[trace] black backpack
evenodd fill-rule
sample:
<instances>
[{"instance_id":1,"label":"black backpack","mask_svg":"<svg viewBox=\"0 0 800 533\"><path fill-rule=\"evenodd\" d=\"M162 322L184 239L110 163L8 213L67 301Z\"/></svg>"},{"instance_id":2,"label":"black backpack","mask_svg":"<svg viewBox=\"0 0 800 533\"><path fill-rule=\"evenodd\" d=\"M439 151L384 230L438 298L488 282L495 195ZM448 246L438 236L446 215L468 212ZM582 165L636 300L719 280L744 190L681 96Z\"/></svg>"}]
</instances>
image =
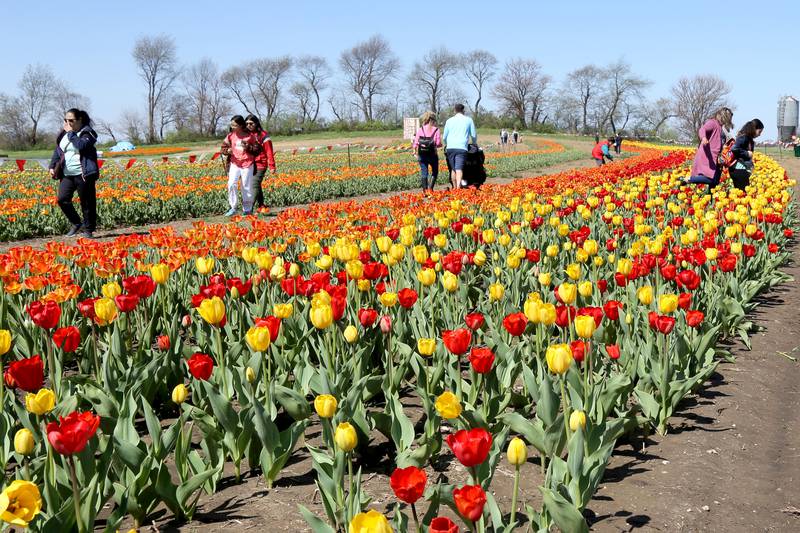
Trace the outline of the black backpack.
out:
<instances>
[{"instance_id":1,"label":"black backpack","mask_svg":"<svg viewBox=\"0 0 800 533\"><path fill-rule=\"evenodd\" d=\"M435 135L439 128L435 128L430 136L419 135L418 144L418 154L423 155L430 155L436 153L436 147L434 139ZM423 127L421 125L420 130L424 133Z\"/></svg>"}]
</instances>

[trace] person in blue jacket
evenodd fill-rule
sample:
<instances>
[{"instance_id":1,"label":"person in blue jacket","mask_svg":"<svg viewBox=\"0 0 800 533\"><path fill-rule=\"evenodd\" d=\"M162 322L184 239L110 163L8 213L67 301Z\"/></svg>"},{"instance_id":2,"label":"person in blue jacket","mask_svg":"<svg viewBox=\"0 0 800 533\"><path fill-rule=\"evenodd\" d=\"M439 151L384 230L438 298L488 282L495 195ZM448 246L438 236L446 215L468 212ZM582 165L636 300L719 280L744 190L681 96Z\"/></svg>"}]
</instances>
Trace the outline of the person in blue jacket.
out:
<instances>
[{"instance_id":1,"label":"person in blue jacket","mask_svg":"<svg viewBox=\"0 0 800 533\"><path fill-rule=\"evenodd\" d=\"M93 238L97 220L96 211L96 189L95 184L99 176L99 170L96 146L98 135L92 128L92 121L86 111L73 108L65 112L63 130L58 136L49 167L50 177L59 180L57 198L59 206L71 224L67 236L74 236L80 231L85 238ZM78 193L83 214L82 220L73 206L73 197L76 190Z\"/></svg>"}]
</instances>

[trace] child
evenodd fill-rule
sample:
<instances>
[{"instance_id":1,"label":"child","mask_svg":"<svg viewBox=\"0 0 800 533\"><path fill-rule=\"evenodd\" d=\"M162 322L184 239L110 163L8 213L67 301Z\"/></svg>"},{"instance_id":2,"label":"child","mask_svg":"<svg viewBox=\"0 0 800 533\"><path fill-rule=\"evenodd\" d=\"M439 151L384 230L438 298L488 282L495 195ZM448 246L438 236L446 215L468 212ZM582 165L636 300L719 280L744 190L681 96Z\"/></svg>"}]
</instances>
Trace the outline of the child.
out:
<instances>
[{"instance_id":1,"label":"child","mask_svg":"<svg viewBox=\"0 0 800 533\"><path fill-rule=\"evenodd\" d=\"M230 208L224 216L234 216L238 200L237 187L241 181L242 204L244 216L252 214L253 200L252 178L254 173L255 157L260 151L260 146L256 134L246 131L244 118L240 115L235 115L230 121L230 132L226 137L222 146L221 153L228 157L229 164L227 189Z\"/></svg>"}]
</instances>

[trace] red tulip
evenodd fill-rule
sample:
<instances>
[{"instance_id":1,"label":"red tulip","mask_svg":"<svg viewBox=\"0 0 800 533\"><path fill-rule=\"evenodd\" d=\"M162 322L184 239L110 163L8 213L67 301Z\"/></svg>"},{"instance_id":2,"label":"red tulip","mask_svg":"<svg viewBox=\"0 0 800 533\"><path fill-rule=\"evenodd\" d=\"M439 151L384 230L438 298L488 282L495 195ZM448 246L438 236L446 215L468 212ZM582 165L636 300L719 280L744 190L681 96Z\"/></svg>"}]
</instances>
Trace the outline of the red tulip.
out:
<instances>
[{"instance_id":1,"label":"red tulip","mask_svg":"<svg viewBox=\"0 0 800 533\"><path fill-rule=\"evenodd\" d=\"M582 340L577 340L570 343L570 349L571 347L573 357L576 362L580 363L584 360L585 356L585 352L587 347L586 343Z\"/></svg>"},{"instance_id":2,"label":"red tulip","mask_svg":"<svg viewBox=\"0 0 800 533\"><path fill-rule=\"evenodd\" d=\"M650 311L648 314L648 319L649 327L654 330L657 329L657 321L659 314L654 311Z\"/></svg>"},{"instance_id":3,"label":"red tulip","mask_svg":"<svg viewBox=\"0 0 800 533\"><path fill-rule=\"evenodd\" d=\"M660 270L661 276L666 280L671 281L675 278L677 274L677 270L675 264L667 264L662 266Z\"/></svg>"},{"instance_id":4,"label":"red tulip","mask_svg":"<svg viewBox=\"0 0 800 533\"><path fill-rule=\"evenodd\" d=\"M689 290L694 290L698 288L701 281L700 276L692 270L684 270L679 273L677 277L679 285L684 287Z\"/></svg>"},{"instance_id":5,"label":"red tulip","mask_svg":"<svg viewBox=\"0 0 800 533\"><path fill-rule=\"evenodd\" d=\"M606 351L607 353L612 360L616 360L619 359L620 355L620 349L618 345L615 344L605 345Z\"/></svg>"},{"instance_id":6,"label":"red tulip","mask_svg":"<svg viewBox=\"0 0 800 533\"><path fill-rule=\"evenodd\" d=\"M61 309L57 303L53 301L49 301L45 303L38 301L33 301L27 307L27 311L36 325L45 329L51 329L57 327L61 314Z\"/></svg>"},{"instance_id":7,"label":"red tulip","mask_svg":"<svg viewBox=\"0 0 800 533\"><path fill-rule=\"evenodd\" d=\"M603 306L603 310L607 318L611 320L615 321L619 319L619 312L623 305L621 302L614 300L610 300L605 304Z\"/></svg>"},{"instance_id":8,"label":"red tulip","mask_svg":"<svg viewBox=\"0 0 800 533\"><path fill-rule=\"evenodd\" d=\"M696 328L701 325L704 319L704 314L702 311L694 310L688 310L686 313L686 322L689 327Z\"/></svg>"},{"instance_id":9,"label":"red tulip","mask_svg":"<svg viewBox=\"0 0 800 533\"><path fill-rule=\"evenodd\" d=\"M479 520L483 513L483 509L486 502L486 495L482 488L478 485L469 485L453 490L454 501L459 512L463 517L471 522L475 522Z\"/></svg>"},{"instance_id":10,"label":"red tulip","mask_svg":"<svg viewBox=\"0 0 800 533\"><path fill-rule=\"evenodd\" d=\"M618 272L614 274L614 279L616 284L620 287L624 287L626 286L628 282L628 278L623 274L619 272Z\"/></svg>"},{"instance_id":11,"label":"red tulip","mask_svg":"<svg viewBox=\"0 0 800 533\"><path fill-rule=\"evenodd\" d=\"M235 277L227 280L226 284L229 289L236 288L239 296L243 296L249 293L252 287L252 281L242 282L241 278Z\"/></svg>"},{"instance_id":12,"label":"red tulip","mask_svg":"<svg viewBox=\"0 0 800 533\"><path fill-rule=\"evenodd\" d=\"M669 334L673 330L676 320L672 317L661 315L657 317L656 324L656 329L661 333L665 335Z\"/></svg>"},{"instance_id":13,"label":"red tulip","mask_svg":"<svg viewBox=\"0 0 800 533\"><path fill-rule=\"evenodd\" d=\"M756 251L756 250L754 245L747 244L743 244L742 248L742 252L745 257L749 258L754 256Z\"/></svg>"},{"instance_id":14,"label":"red tulip","mask_svg":"<svg viewBox=\"0 0 800 533\"><path fill-rule=\"evenodd\" d=\"M477 373L484 374L491 371L495 358L495 354L487 347L473 347L468 358L473 368Z\"/></svg>"},{"instance_id":15,"label":"red tulip","mask_svg":"<svg viewBox=\"0 0 800 533\"><path fill-rule=\"evenodd\" d=\"M773 254L777 253L779 250L779 248L777 244L775 243L770 243L768 246L768 251Z\"/></svg>"},{"instance_id":16,"label":"red tulip","mask_svg":"<svg viewBox=\"0 0 800 533\"><path fill-rule=\"evenodd\" d=\"M427 481L427 475L424 470L414 466L410 466L406 468L396 468L390 477L390 485L396 496L400 500L409 504L413 504L422 497Z\"/></svg>"},{"instance_id":17,"label":"red tulip","mask_svg":"<svg viewBox=\"0 0 800 533\"><path fill-rule=\"evenodd\" d=\"M114 298L116 305L121 312L127 313L133 311L137 306L139 301L139 297L135 295L129 294L120 294Z\"/></svg>"},{"instance_id":18,"label":"red tulip","mask_svg":"<svg viewBox=\"0 0 800 533\"><path fill-rule=\"evenodd\" d=\"M410 308L417 302L418 296L417 291L413 289L408 288L404 288L399 291L397 295L400 305L405 308Z\"/></svg>"},{"instance_id":19,"label":"red tulip","mask_svg":"<svg viewBox=\"0 0 800 533\"><path fill-rule=\"evenodd\" d=\"M209 379L212 373L214 364L213 359L208 355L201 353L195 353L186 361L190 372L194 378L206 381Z\"/></svg>"},{"instance_id":20,"label":"red tulip","mask_svg":"<svg viewBox=\"0 0 800 533\"><path fill-rule=\"evenodd\" d=\"M596 282L596 286L597 286L600 293L602 294L606 292L607 290L608 285L608 281L604 279L601 279Z\"/></svg>"},{"instance_id":21,"label":"red tulip","mask_svg":"<svg viewBox=\"0 0 800 533\"><path fill-rule=\"evenodd\" d=\"M94 320L96 317L94 310L94 303L100 298L89 298L78 303L77 307L82 316L90 320Z\"/></svg>"},{"instance_id":22,"label":"red tulip","mask_svg":"<svg viewBox=\"0 0 800 533\"><path fill-rule=\"evenodd\" d=\"M446 517L436 517L431 520L429 528L428 533L459 533L458 526L450 519Z\"/></svg>"},{"instance_id":23,"label":"red tulip","mask_svg":"<svg viewBox=\"0 0 800 533\"><path fill-rule=\"evenodd\" d=\"M482 313L477 312L473 312L466 315L465 320L467 327L474 331L479 329L485 324L485 319Z\"/></svg>"},{"instance_id":24,"label":"red tulip","mask_svg":"<svg viewBox=\"0 0 800 533\"><path fill-rule=\"evenodd\" d=\"M737 263L737 259L736 255L728 253L721 257L717 258L717 264L722 272L730 272L734 270Z\"/></svg>"},{"instance_id":25,"label":"red tulip","mask_svg":"<svg viewBox=\"0 0 800 533\"><path fill-rule=\"evenodd\" d=\"M270 341L274 343L278 338L282 321L281 319L275 316L270 315L264 318L256 318L255 323L255 327L265 327L269 329L270 333Z\"/></svg>"},{"instance_id":26,"label":"red tulip","mask_svg":"<svg viewBox=\"0 0 800 533\"><path fill-rule=\"evenodd\" d=\"M155 290L156 285L152 278L148 275L138 275L122 279L122 283L124 290L128 293L143 299L152 295Z\"/></svg>"},{"instance_id":27,"label":"red tulip","mask_svg":"<svg viewBox=\"0 0 800 533\"><path fill-rule=\"evenodd\" d=\"M563 329L567 328L572 321L573 321L577 314L575 307L571 306L562 306L556 306L556 318L555 322L557 326Z\"/></svg>"},{"instance_id":28,"label":"red tulip","mask_svg":"<svg viewBox=\"0 0 800 533\"><path fill-rule=\"evenodd\" d=\"M70 455L82 452L91 438L95 436L100 423L100 417L88 412L72 412L66 417L59 417L59 421L49 423L46 428L48 441L56 452L62 455Z\"/></svg>"},{"instance_id":29,"label":"red tulip","mask_svg":"<svg viewBox=\"0 0 800 533\"><path fill-rule=\"evenodd\" d=\"M56 329L53 335L53 343L60 348L66 353L73 353L77 348L81 339L79 330L75 326L65 327Z\"/></svg>"},{"instance_id":30,"label":"red tulip","mask_svg":"<svg viewBox=\"0 0 800 533\"><path fill-rule=\"evenodd\" d=\"M209 279L209 283L212 284L216 285L218 284L225 285L226 281L226 277L225 277L224 273L219 273L212 275Z\"/></svg>"},{"instance_id":31,"label":"red tulip","mask_svg":"<svg viewBox=\"0 0 800 533\"><path fill-rule=\"evenodd\" d=\"M590 316L594 319L595 327L599 327L602 321L603 316L605 311L599 307L589 306L578 309L577 316Z\"/></svg>"},{"instance_id":32,"label":"red tulip","mask_svg":"<svg viewBox=\"0 0 800 533\"><path fill-rule=\"evenodd\" d=\"M462 465L469 468L483 463L487 458L492 442L492 435L486 430L482 428L477 428L469 430L460 430L454 434L447 435L446 441L448 445Z\"/></svg>"},{"instance_id":33,"label":"red tulip","mask_svg":"<svg viewBox=\"0 0 800 533\"><path fill-rule=\"evenodd\" d=\"M6 383L13 387L17 387L26 392L36 392L43 387L44 375L43 361L39 355L35 355L29 358L10 362L6 370L5 375Z\"/></svg>"},{"instance_id":34,"label":"red tulip","mask_svg":"<svg viewBox=\"0 0 800 533\"><path fill-rule=\"evenodd\" d=\"M158 349L164 351L169 350L171 346L170 338L166 335L159 335L156 340Z\"/></svg>"},{"instance_id":35,"label":"red tulip","mask_svg":"<svg viewBox=\"0 0 800 533\"><path fill-rule=\"evenodd\" d=\"M372 326L375 322L377 320L378 314L376 310L369 308L365 308L358 311L358 318L361 325L365 328Z\"/></svg>"},{"instance_id":36,"label":"red tulip","mask_svg":"<svg viewBox=\"0 0 800 533\"><path fill-rule=\"evenodd\" d=\"M686 310L690 307L691 303L691 299L692 297L690 293L680 293L678 299L678 307L682 309Z\"/></svg>"},{"instance_id":37,"label":"red tulip","mask_svg":"<svg viewBox=\"0 0 800 533\"><path fill-rule=\"evenodd\" d=\"M503 320L503 326L510 335L515 336L520 336L524 331L527 325L528 321L526 314L519 312L507 315Z\"/></svg>"},{"instance_id":38,"label":"red tulip","mask_svg":"<svg viewBox=\"0 0 800 533\"><path fill-rule=\"evenodd\" d=\"M443 342L448 350L454 355L463 355L468 349L472 339L472 334L470 329L463 328L452 330L444 330L441 335Z\"/></svg>"}]
</instances>

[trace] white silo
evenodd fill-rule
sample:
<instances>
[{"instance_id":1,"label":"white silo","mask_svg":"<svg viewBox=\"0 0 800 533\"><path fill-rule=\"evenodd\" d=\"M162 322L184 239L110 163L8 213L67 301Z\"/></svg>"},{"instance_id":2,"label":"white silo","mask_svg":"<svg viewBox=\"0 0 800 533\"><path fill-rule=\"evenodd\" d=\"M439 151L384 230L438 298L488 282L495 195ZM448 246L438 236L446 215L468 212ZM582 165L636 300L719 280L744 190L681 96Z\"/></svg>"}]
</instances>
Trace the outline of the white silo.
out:
<instances>
[{"instance_id":1,"label":"white silo","mask_svg":"<svg viewBox=\"0 0 800 533\"><path fill-rule=\"evenodd\" d=\"M800 102L795 98L791 96L786 96L780 99L778 107L777 121L779 141L785 142L790 140L792 136L797 134L798 126L798 117L800 113Z\"/></svg>"}]
</instances>

